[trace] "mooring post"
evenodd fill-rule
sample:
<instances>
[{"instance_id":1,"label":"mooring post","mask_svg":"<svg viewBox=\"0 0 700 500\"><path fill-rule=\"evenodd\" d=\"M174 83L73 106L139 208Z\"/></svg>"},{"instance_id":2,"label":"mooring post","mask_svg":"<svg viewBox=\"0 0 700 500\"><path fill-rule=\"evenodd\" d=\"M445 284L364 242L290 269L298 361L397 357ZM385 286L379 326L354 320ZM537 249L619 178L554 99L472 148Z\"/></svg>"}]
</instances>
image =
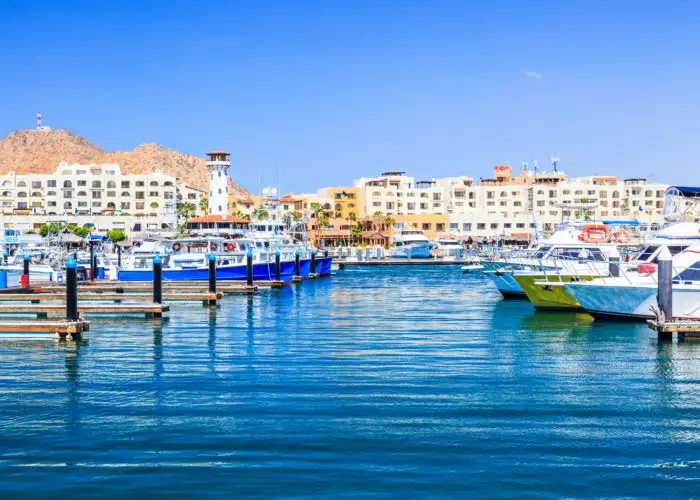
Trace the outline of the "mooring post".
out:
<instances>
[{"instance_id":1,"label":"mooring post","mask_svg":"<svg viewBox=\"0 0 700 500\"><path fill-rule=\"evenodd\" d=\"M673 274L672 257L667 248L663 248L658 257L658 287L657 300L660 312L663 313L665 322L673 319L672 282Z\"/></svg>"},{"instance_id":2,"label":"mooring post","mask_svg":"<svg viewBox=\"0 0 700 500\"><path fill-rule=\"evenodd\" d=\"M275 252L275 280L278 282L282 281L281 280L281 262L280 264L281 259L281 255L279 250L278 248Z\"/></svg>"},{"instance_id":3,"label":"mooring post","mask_svg":"<svg viewBox=\"0 0 700 500\"><path fill-rule=\"evenodd\" d=\"M208 257L209 272L208 276L209 282L209 293L216 294L217 289L216 286L216 256L214 253L210 253ZM209 305L215 305L217 301L214 299L209 299Z\"/></svg>"},{"instance_id":4,"label":"mooring post","mask_svg":"<svg viewBox=\"0 0 700 500\"><path fill-rule=\"evenodd\" d=\"M297 249L295 252L295 277L299 277L301 276L300 269L300 251Z\"/></svg>"},{"instance_id":5,"label":"mooring post","mask_svg":"<svg viewBox=\"0 0 700 500\"><path fill-rule=\"evenodd\" d=\"M328 247L324 248L324 258L328 258L329 252L328 248L326 248Z\"/></svg>"},{"instance_id":6,"label":"mooring post","mask_svg":"<svg viewBox=\"0 0 700 500\"><path fill-rule=\"evenodd\" d=\"M23 268L22 283L21 283L23 287L30 287L30 270L29 272L30 259L29 255L24 254L23 259Z\"/></svg>"},{"instance_id":7,"label":"mooring post","mask_svg":"<svg viewBox=\"0 0 700 500\"><path fill-rule=\"evenodd\" d=\"M77 268L77 263L74 258L69 258L66 264L66 319L70 321L76 321L79 319L78 312Z\"/></svg>"},{"instance_id":8,"label":"mooring post","mask_svg":"<svg viewBox=\"0 0 700 500\"><path fill-rule=\"evenodd\" d=\"M7 265L8 263L9 252L6 250L5 250L3 255L3 259L4 265Z\"/></svg>"},{"instance_id":9,"label":"mooring post","mask_svg":"<svg viewBox=\"0 0 700 500\"><path fill-rule=\"evenodd\" d=\"M609 275L612 277L619 277L620 275L620 258L619 256L609 257Z\"/></svg>"},{"instance_id":10,"label":"mooring post","mask_svg":"<svg viewBox=\"0 0 700 500\"><path fill-rule=\"evenodd\" d=\"M94 241L90 239L89 243L90 271L90 279L93 280L96 278L96 270L94 264Z\"/></svg>"},{"instance_id":11,"label":"mooring post","mask_svg":"<svg viewBox=\"0 0 700 500\"><path fill-rule=\"evenodd\" d=\"M316 270L316 251L317 250L313 249L311 251L311 267L310 272L311 274L315 274Z\"/></svg>"},{"instance_id":12,"label":"mooring post","mask_svg":"<svg viewBox=\"0 0 700 500\"><path fill-rule=\"evenodd\" d=\"M118 267L121 267L122 265L122 250L120 245L116 245L117 249L117 263Z\"/></svg>"},{"instance_id":13,"label":"mooring post","mask_svg":"<svg viewBox=\"0 0 700 500\"><path fill-rule=\"evenodd\" d=\"M156 304L162 304L162 259L159 254L156 253L153 258L153 302Z\"/></svg>"},{"instance_id":14,"label":"mooring post","mask_svg":"<svg viewBox=\"0 0 700 500\"><path fill-rule=\"evenodd\" d=\"M93 276L93 280L97 278L98 278L98 258L97 254L94 254L93 257L92 267L93 271L92 272Z\"/></svg>"},{"instance_id":15,"label":"mooring post","mask_svg":"<svg viewBox=\"0 0 700 500\"><path fill-rule=\"evenodd\" d=\"M246 256L247 278L247 286L252 288L253 284L253 254L251 249L249 248Z\"/></svg>"}]
</instances>

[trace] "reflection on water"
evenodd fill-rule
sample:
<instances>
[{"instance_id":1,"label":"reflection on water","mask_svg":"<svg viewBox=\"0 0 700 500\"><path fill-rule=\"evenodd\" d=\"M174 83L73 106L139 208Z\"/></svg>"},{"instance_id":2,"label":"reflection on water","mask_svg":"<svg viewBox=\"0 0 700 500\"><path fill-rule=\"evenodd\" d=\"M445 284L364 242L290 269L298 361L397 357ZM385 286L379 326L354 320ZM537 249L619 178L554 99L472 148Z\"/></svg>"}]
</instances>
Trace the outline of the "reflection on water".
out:
<instances>
[{"instance_id":1,"label":"reflection on water","mask_svg":"<svg viewBox=\"0 0 700 500\"><path fill-rule=\"evenodd\" d=\"M226 296L217 307L177 304L166 321L122 321L118 318L94 319L88 337L80 343L34 340L0 340L0 470L7 480L0 482L2 497L41 495L97 498L157 493L170 498L240 496L290 497L371 496L416 497L517 497L530 490L544 496L693 496L700 473L695 413L700 405L700 342L659 343L645 325L595 322L583 313L536 313L528 302L502 301L488 279L479 275L462 275L456 267L349 269L334 277L250 296Z\"/></svg>"}]
</instances>

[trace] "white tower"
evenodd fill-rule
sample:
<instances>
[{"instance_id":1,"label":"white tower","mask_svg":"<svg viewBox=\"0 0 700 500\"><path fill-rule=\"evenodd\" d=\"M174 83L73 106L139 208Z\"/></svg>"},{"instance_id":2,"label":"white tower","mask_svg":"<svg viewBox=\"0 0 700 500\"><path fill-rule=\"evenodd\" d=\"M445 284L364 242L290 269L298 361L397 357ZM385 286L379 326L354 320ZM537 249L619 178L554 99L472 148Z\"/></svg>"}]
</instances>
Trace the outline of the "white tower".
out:
<instances>
[{"instance_id":1,"label":"white tower","mask_svg":"<svg viewBox=\"0 0 700 500\"><path fill-rule=\"evenodd\" d=\"M228 215L228 204L227 181L226 171L230 166L230 153L222 151L212 151L207 153L208 159L207 163L210 173L209 208L208 210L209 214L224 215Z\"/></svg>"}]
</instances>

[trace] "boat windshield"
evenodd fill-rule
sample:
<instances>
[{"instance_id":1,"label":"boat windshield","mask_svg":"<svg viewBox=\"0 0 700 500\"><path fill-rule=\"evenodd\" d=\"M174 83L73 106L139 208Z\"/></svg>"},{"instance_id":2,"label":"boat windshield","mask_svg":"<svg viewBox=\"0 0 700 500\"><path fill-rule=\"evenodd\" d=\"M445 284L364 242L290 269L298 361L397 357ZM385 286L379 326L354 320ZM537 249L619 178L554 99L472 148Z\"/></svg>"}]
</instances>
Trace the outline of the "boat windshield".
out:
<instances>
[{"instance_id":1,"label":"boat windshield","mask_svg":"<svg viewBox=\"0 0 700 500\"><path fill-rule=\"evenodd\" d=\"M673 280L690 281L700 281L700 261L697 261L681 272Z\"/></svg>"},{"instance_id":2,"label":"boat windshield","mask_svg":"<svg viewBox=\"0 0 700 500\"><path fill-rule=\"evenodd\" d=\"M550 253L550 257L553 257L564 260L591 261L598 261L603 262L607 260L601 250L597 248L568 248L557 248Z\"/></svg>"},{"instance_id":3,"label":"boat windshield","mask_svg":"<svg viewBox=\"0 0 700 500\"><path fill-rule=\"evenodd\" d=\"M549 246L544 246L540 248L535 255L535 258L540 259L544 257L549 251L552 248Z\"/></svg>"},{"instance_id":4,"label":"boat windshield","mask_svg":"<svg viewBox=\"0 0 700 500\"><path fill-rule=\"evenodd\" d=\"M650 245L648 246L642 250L636 258L636 260L644 262L648 260L654 253L658 248L658 246Z\"/></svg>"}]
</instances>

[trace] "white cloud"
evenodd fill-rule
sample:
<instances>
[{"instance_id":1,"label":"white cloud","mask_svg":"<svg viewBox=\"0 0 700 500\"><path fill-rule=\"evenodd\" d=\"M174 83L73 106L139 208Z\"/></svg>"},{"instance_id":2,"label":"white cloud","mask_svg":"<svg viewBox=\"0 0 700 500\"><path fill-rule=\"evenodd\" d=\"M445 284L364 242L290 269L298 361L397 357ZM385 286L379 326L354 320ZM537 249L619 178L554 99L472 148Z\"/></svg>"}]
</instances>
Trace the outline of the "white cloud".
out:
<instances>
[{"instance_id":1,"label":"white cloud","mask_svg":"<svg viewBox=\"0 0 700 500\"><path fill-rule=\"evenodd\" d=\"M524 76L531 78L535 78L539 79L543 78L543 75L541 73L534 71L526 71L524 74Z\"/></svg>"}]
</instances>

